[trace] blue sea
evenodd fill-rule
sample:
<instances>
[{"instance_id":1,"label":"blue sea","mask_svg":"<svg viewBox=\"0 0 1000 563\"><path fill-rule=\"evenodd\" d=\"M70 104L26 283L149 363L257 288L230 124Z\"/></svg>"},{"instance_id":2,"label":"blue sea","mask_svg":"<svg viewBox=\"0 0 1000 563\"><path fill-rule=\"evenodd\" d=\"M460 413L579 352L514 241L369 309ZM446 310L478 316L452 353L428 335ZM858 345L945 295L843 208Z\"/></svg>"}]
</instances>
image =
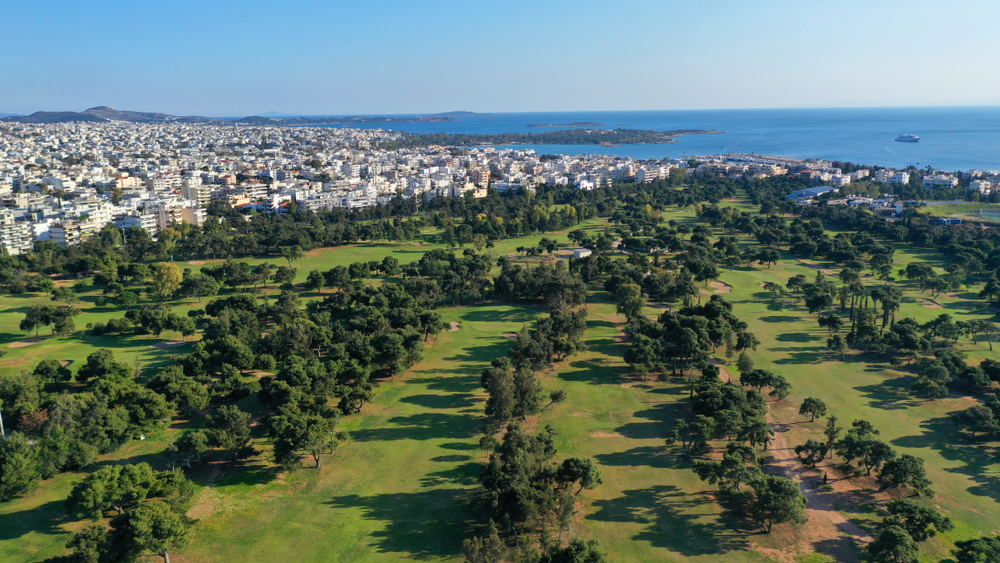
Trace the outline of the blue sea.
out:
<instances>
[{"instance_id":1,"label":"blue sea","mask_svg":"<svg viewBox=\"0 0 1000 563\"><path fill-rule=\"evenodd\" d=\"M918 108L864 108L740 110L503 113L460 116L453 122L364 125L369 128L386 128L415 133L459 133L482 134L510 132L534 133L559 129L527 127L532 124L564 124L578 122L601 122L605 128L628 128L662 130L690 129L717 130L722 134L682 136L673 144L608 147L568 145L529 145L539 153L584 154L612 154L636 159L695 156L731 152L846 161L899 168L911 165L949 170L1000 169L1000 107L922 107ZM903 132L921 136L920 143L902 143L893 140Z\"/></svg>"}]
</instances>

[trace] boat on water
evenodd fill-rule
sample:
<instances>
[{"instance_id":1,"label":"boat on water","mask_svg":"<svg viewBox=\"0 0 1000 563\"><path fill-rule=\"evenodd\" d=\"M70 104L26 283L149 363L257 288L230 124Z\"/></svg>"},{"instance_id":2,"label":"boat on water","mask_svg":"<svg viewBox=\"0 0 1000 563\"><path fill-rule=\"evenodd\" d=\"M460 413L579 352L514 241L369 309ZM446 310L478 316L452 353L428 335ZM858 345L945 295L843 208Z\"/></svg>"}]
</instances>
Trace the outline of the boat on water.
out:
<instances>
[{"instance_id":1,"label":"boat on water","mask_svg":"<svg viewBox=\"0 0 1000 563\"><path fill-rule=\"evenodd\" d=\"M903 133L896 138L895 141L900 142L910 142L912 143L919 142L920 137L912 134Z\"/></svg>"}]
</instances>

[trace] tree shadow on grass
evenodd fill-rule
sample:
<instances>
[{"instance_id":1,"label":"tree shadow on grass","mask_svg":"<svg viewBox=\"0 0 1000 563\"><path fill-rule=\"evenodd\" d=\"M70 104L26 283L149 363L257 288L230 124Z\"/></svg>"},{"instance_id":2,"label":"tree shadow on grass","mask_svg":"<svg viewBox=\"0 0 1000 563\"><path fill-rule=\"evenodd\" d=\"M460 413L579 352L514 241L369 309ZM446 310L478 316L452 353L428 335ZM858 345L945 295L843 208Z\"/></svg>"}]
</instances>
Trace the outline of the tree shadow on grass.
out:
<instances>
[{"instance_id":1,"label":"tree shadow on grass","mask_svg":"<svg viewBox=\"0 0 1000 563\"><path fill-rule=\"evenodd\" d=\"M786 332L776 336L775 340L779 342L788 342L805 343L820 340L820 338L805 332Z\"/></svg>"},{"instance_id":2,"label":"tree shadow on grass","mask_svg":"<svg viewBox=\"0 0 1000 563\"><path fill-rule=\"evenodd\" d=\"M731 518L721 518L705 509L705 505L716 502L706 493L690 493L673 486L658 485L649 488L623 491L622 496L613 499L596 501L594 505L597 510L585 519L603 522L635 523L643 527L632 539L640 541L686 556L723 555L729 552L746 549L746 535L739 530L737 522L726 522Z\"/></svg>"},{"instance_id":3,"label":"tree shadow on grass","mask_svg":"<svg viewBox=\"0 0 1000 563\"><path fill-rule=\"evenodd\" d=\"M420 413L415 415L392 417L387 422L387 426L382 428L359 429L351 431L351 438L356 441L419 440L428 440L437 438L454 439L469 439L476 435L476 420L473 416L441 413Z\"/></svg>"},{"instance_id":4,"label":"tree shadow on grass","mask_svg":"<svg viewBox=\"0 0 1000 563\"><path fill-rule=\"evenodd\" d=\"M672 468L677 466L674 456L670 455L665 447L640 446L624 451L598 455L594 456L598 463L603 466L630 467L646 466L661 469Z\"/></svg>"},{"instance_id":5,"label":"tree shadow on grass","mask_svg":"<svg viewBox=\"0 0 1000 563\"><path fill-rule=\"evenodd\" d=\"M481 467L480 463L476 461L469 461L443 470L430 472L423 476L420 480L422 486L427 489L435 488L450 484L454 484L472 487L478 484ZM441 461L441 458L449 458L447 461L455 461L450 458L460 457L464 460L468 460L468 456L442 456L438 458L432 458L432 461Z\"/></svg>"},{"instance_id":6,"label":"tree shadow on grass","mask_svg":"<svg viewBox=\"0 0 1000 563\"><path fill-rule=\"evenodd\" d=\"M57 535L63 535L67 532L59 527L68 517L62 500L48 502L33 508L8 513L0 515L0 541L12 540L30 533Z\"/></svg>"},{"instance_id":7,"label":"tree shadow on grass","mask_svg":"<svg viewBox=\"0 0 1000 563\"><path fill-rule=\"evenodd\" d=\"M950 418L945 416L930 419L920 423L922 434L901 437L891 441L894 446L910 448L927 448L935 450L944 458L953 462L959 462L959 466L946 468L945 471L966 476L977 484L968 489L970 494L991 498L1000 503L1000 478L990 469L996 462L996 449L983 442L971 442L971 435L961 432Z\"/></svg>"},{"instance_id":8,"label":"tree shadow on grass","mask_svg":"<svg viewBox=\"0 0 1000 563\"><path fill-rule=\"evenodd\" d=\"M451 394L426 394L414 395L401 398L399 402L411 404L430 409L458 409L470 407L475 404L474 398L469 393L455 393Z\"/></svg>"},{"instance_id":9,"label":"tree shadow on grass","mask_svg":"<svg viewBox=\"0 0 1000 563\"><path fill-rule=\"evenodd\" d=\"M909 387L911 378L904 376L888 379L876 384L854 387L861 392L863 397L869 400L870 406L880 409L892 409L912 407L916 406L922 401L913 395Z\"/></svg>"},{"instance_id":10,"label":"tree shadow on grass","mask_svg":"<svg viewBox=\"0 0 1000 563\"><path fill-rule=\"evenodd\" d=\"M788 323L800 321L800 317L795 316L781 315L774 315L770 316L760 317L760 321L771 323Z\"/></svg>"},{"instance_id":11,"label":"tree shadow on grass","mask_svg":"<svg viewBox=\"0 0 1000 563\"><path fill-rule=\"evenodd\" d=\"M401 554L398 559L432 559L453 558L459 555L468 527L466 516L459 508L467 492L463 489L439 489L415 493L391 493L366 496L352 495L336 497L325 503L335 509L347 509L353 514L355 510L360 510L362 519L378 522L377 526L384 529L372 532L369 539L378 552Z\"/></svg>"},{"instance_id":12,"label":"tree shadow on grass","mask_svg":"<svg viewBox=\"0 0 1000 563\"><path fill-rule=\"evenodd\" d=\"M468 450L478 450L479 448L478 444L467 442L447 442L440 444L437 446L443 449L463 451Z\"/></svg>"},{"instance_id":13,"label":"tree shadow on grass","mask_svg":"<svg viewBox=\"0 0 1000 563\"><path fill-rule=\"evenodd\" d=\"M558 378L565 381L586 382L598 385L618 383L628 375L629 371L627 366L615 366L609 365L600 359L594 359L571 361L568 368L558 372Z\"/></svg>"},{"instance_id":14,"label":"tree shadow on grass","mask_svg":"<svg viewBox=\"0 0 1000 563\"><path fill-rule=\"evenodd\" d=\"M496 323L500 322L513 323L521 322L530 325L537 315L545 311L540 307L535 307L525 304L515 302L510 310L500 310L496 308L474 308L466 311L462 316L462 321L473 322Z\"/></svg>"},{"instance_id":15,"label":"tree shadow on grass","mask_svg":"<svg viewBox=\"0 0 1000 563\"><path fill-rule=\"evenodd\" d=\"M821 351L804 351L800 349L788 350L788 357L779 359L774 361L775 364L783 365L792 364L812 364L823 363L826 359L826 354Z\"/></svg>"},{"instance_id":16,"label":"tree shadow on grass","mask_svg":"<svg viewBox=\"0 0 1000 563\"><path fill-rule=\"evenodd\" d=\"M812 547L817 553L828 556L838 562L851 563L862 560L862 556L861 551L853 538L845 535L841 537L818 541L812 543Z\"/></svg>"}]
</instances>

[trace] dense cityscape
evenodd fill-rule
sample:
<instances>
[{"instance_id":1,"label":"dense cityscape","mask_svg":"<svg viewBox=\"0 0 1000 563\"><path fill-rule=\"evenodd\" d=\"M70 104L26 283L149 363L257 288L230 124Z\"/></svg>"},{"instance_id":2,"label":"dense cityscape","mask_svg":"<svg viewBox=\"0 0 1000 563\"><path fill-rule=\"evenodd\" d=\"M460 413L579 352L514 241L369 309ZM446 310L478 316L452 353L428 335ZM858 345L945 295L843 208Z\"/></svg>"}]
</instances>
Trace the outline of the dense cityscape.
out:
<instances>
[{"instance_id":1,"label":"dense cityscape","mask_svg":"<svg viewBox=\"0 0 1000 563\"><path fill-rule=\"evenodd\" d=\"M79 244L110 223L124 230L136 226L152 236L178 222L201 226L208 218L206 209L212 201L248 213L286 213L292 203L313 211L334 208L351 210L384 204L396 197L420 203L439 197L484 197L489 187L500 193L510 190L533 190L536 185L569 185L582 190L600 189L614 182L651 183L681 169L685 174L759 178L788 174L809 179L821 187L798 195L804 200L862 181L909 185L914 175L924 188L965 186L985 201L998 187L1000 171L982 171L898 170L864 167L847 173L827 161L741 155L718 155L680 159L634 161L628 157L539 155L532 149L508 149L501 146L457 149L437 146L418 149L381 150L379 145L399 140L400 134L391 130L206 124L154 124L114 121L106 123L10 124L0 127L0 193L5 205L0 217L0 240L11 256L31 251L35 242L50 240L64 247ZM878 212L890 217L902 216L900 204L881 198Z\"/></svg>"}]
</instances>

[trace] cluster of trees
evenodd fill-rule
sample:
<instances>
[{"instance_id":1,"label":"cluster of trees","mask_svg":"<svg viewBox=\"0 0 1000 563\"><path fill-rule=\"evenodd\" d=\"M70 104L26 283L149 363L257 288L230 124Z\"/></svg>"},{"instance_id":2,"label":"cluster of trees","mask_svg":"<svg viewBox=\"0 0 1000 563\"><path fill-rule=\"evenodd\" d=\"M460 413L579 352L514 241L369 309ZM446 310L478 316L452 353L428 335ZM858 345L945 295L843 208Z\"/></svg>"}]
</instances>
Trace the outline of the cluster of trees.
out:
<instances>
[{"instance_id":1,"label":"cluster of trees","mask_svg":"<svg viewBox=\"0 0 1000 563\"><path fill-rule=\"evenodd\" d=\"M766 450L774 434L765 419L768 403L760 391L766 387L772 387L771 395L782 398L788 394L789 387L782 377L760 369L754 369L749 355L743 352L740 359L742 383L724 382L719 378L719 369L713 365L701 363L701 376L692 389L691 417L677 420L666 438L666 445L681 444L685 457L691 457L708 449L709 440L725 437L728 441L722 460L695 459L692 468L704 482L718 486L723 499L745 512L755 522L770 534L774 523L804 523L806 499L796 483L791 479L767 473L758 446Z\"/></svg>"},{"instance_id":2,"label":"cluster of trees","mask_svg":"<svg viewBox=\"0 0 1000 563\"><path fill-rule=\"evenodd\" d=\"M899 498L889 501L885 507L889 514L881 522L874 541L867 546L867 550L877 563L917 563L919 559L919 543L933 537L939 532L945 532L954 528L952 521L934 508L912 499ZM990 561L990 558L980 558L974 555L977 550L974 544L980 540L957 541L955 553L959 561Z\"/></svg>"},{"instance_id":3,"label":"cluster of trees","mask_svg":"<svg viewBox=\"0 0 1000 563\"><path fill-rule=\"evenodd\" d=\"M842 428L837 425L837 418L831 415L824 429L825 441L810 439L794 449L804 465L814 466L833 452L843 459L842 470L854 475L876 473L875 481L881 491L891 488L909 487L919 495L933 496L932 483L927 477L923 460L908 454L899 455L891 446L879 439L879 431L867 420L855 420L841 439ZM821 418L826 412L826 405L819 399L807 398L800 408L800 414Z\"/></svg>"},{"instance_id":4,"label":"cluster of trees","mask_svg":"<svg viewBox=\"0 0 1000 563\"><path fill-rule=\"evenodd\" d=\"M43 361L31 372L24 371L20 375L0 379L0 400L3 404L6 427L16 429L0 447L0 501L31 492L41 479L52 477L61 471L82 469L92 464L98 454L114 451L132 439L164 427L177 408L178 397L164 395L151 386L142 385L137 381L138 367L133 368L116 360L111 350L101 349L90 355L75 375L76 382L85 384L85 389L75 393L46 393L42 391L46 383L68 381L73 375L56 360Z\"/></svg>"},{"instance_id":5,"label":"cluster of trees","mask_svg":"<svg viewBox=\"0 0 1000 563\"><path fill-rule=\"evenodd\" d=\"M170 307L160 304L155 305L147 304L140 308L127 311L121 319L112 319L105 323L97 322L90 326L92 335L133 333L138 334L152 334L158 337L166 330L173 330L179 332L184 338L195 334L197 326L195 318L187 316L180 316L170 311Z\"/></svg>"},{"instance_id":6,"label":"cluster of trees","mask_svg":"<svg viewBox=\"0 0 1000 563\"><path fill-rule=\"evenodd\" d=\"M635 372L643 375L665 373L668 369L674 374L706 361L720 347L726 347L728 354L756 349L760 342L748 329L748 325L733 314L732 305L720 295L713 295L707 303L683 308L676 312L666 311L654 323L639 313L632 318L626 331L630 338L629 348L623 357Z\"/></svg>"},{"instance_id":7,"label":"cluster of trees","mask_svg":"<svg viewBox=\"0 0 1000 563\"><path fill-rule=\"evenodd\" d=\"M179 471L154 471L146 462L132 465L111 465L102 467L89 474L73 488L65 504L68 513L78 518L101 519L110 511L115 515L110 522L110 530L104 525L92 525L75 534L66 544L72 554L46 560L50 562L115 561L140 561L150 555L159 556L169 563L171 550L182 547L189 542L189 533L192 521L184 515L181 505L193 495L194 485Z\"/></svg>"},{"instance_id":8,"label":"cluster of trees","mask_svg":"<svg viewBox=\"0 0 1000 563\"><path fill-rule=\"evenodd\" d=\"M598 563L606 560L595 543L576 540L565 547L562 543L562 535L574 518L576 497L583 489L592 489L603 483L600 470L592 460L584 458L568 458L559 463L554 462L557 452L554 442L555 430L550 426L535 434L526 432L519 421L508 424L502 440L493 446L487 462L483 464L480 479L482 487L477 503L491 516L486 535L466 540L464 547L467 562L533 562L582 561ZM511 539L514 544L513 549L507 545Z\"/></svg>"}]
</instances>

